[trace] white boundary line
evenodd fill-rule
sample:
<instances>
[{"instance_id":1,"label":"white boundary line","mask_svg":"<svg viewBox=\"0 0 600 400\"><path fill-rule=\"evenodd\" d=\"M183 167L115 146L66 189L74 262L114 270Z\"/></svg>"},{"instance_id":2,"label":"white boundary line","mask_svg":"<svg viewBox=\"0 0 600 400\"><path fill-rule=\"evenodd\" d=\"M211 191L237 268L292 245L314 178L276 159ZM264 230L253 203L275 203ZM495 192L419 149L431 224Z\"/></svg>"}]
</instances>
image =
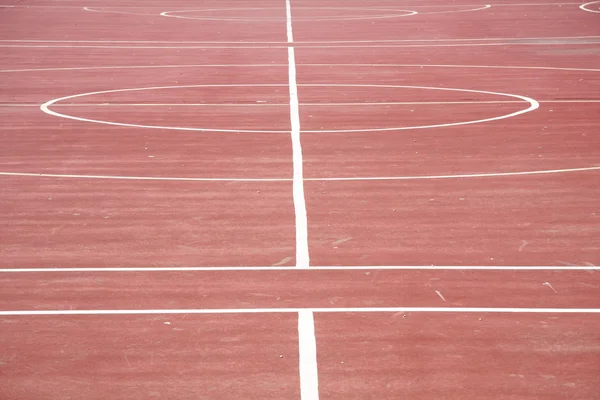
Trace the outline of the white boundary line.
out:
<instances>
[{"instance_id":1,"label":"white boundary line","mask_svg":"<svg viewBox=\"0 0 600 400\"><path fill-rule=\"evenodd\" d=\"M600 36L558 36L552 37L492 38L450 38L428 39L385 39L363 40L301 41L294 41L295 46L307 44L342 44L365 43L397 43L432 42L443 42L498 41L515 41L520 40L524 41L545 40L558 40L589 39L600 39ZM0 39L0 43L25 43L86 44L275 44L283 45L288 42L274 41L250 41L246 42L236 41L149 41L140 40L136 41L120 40L57 40L35 39ZM271 64L265 64L266 67Z\"/></svg>"},{"instance_id":2,"label":"white boundary line","mask_svg":"<svg viewBox=\"0 0 600 400\"><path fill-rule=\"evenodd\" d=\"M291 110L292 121L292 138L296 129L300 130L299 119L297 122L294 118L298 117L298 109L297 87L315 87L319 88L346 87L403 89L416 89L449 92L456 92L481 94L519 99L529 103L529 107L514 112L493 117L474 120L425 125L377 128L346 129L336 130L331 129L311 130L301 130L305 133L345 133L368 132L398 131L405 130L439 128L475 124L495 121L513 117L533 111L539 108L539 103L534 99L521 95L472 89L437 87L421 86L395 85L361 84L305 84L297 85L295 81L295 73L294 47L289 47L288 52L289 63L294 62L294 66L290 67L290 75L293 72L294 77L290 76L290 84L293 84L293 94L291 89L290 96L295 110ZM209 85L183 85L117 89L83 93L52 99L42 104L40 108L44 113L54 116L78 121L126 127L183 131L250 133L283 133L287 130L224 129L216 128L183 127L137 124L85 118L58 112L50 109L51 106L62 101L108 93L117 93L186 88L219 87L272 87L285 86L280 84L211 84Z\"/></svg>"},{"instance_id":3,"label":"white boundary line","mask_svg":"<svg viewBox=\"0 0 600 400\"><path fill-rule=\"evenodd\" d=\"M292 17L290 0L285 0L286 8L286 26L287 40L292 46L288 47L288 62L290 105L291 134L293 157L293 194L295 214L296 268L305 270L310 266L308 239L307 215L304 188L302 148L300 139L301 133L299 110L298 87L296 80L296 68L292 21ZM319 400L317 353L313 311L309 310L298 310L299 369L301 400Z\"/></svg>"},{"instance_id":4,"label":"white boundary line","mask_svg":"<svg viewBox=\"0 0 600 400\"><path fill-rule=\"evenodd\" d=\"M447 271L451 270L462 271L511 271L515 272L520 271L596 271L600 272L600 266L594 266L590 265L582 266L570 266L567 265L563 266L312 266L308 268L299 268L295 266L274 266L210 267L127 267L101 268L28 268L0 269L0 273L45 273L106 272L196 272L231 272L266 271L270 272L285 271L293 271L297 272L312 271L363 271L380 270L397 271L416 270L420 271L427 270L434 270Z\"/></svg>"},{"instance_id":5,"label":"white boundary line","mask_svg":"<svg viewBox=\"0 0 600 400\"><path fill-rule=\"evenodd\" d=\"M512 69L535 70L566 71L595 72L600 72L600 68L553 67L542 66L478 65L444 64L393 64L389 63L379 64L370 64L358 63L354 64L340 63L336 64L326 63L308 63L306 64L299 64L303 67L386 67L403 67L426 68L472 68L495 69ZM261 68L268 67L283 67L287 68L288 64L184 64L182 65L143 65L121 66L107 66L73 67L40 68L30 69L18 69L0 70L0 73L39 72L89 70L122 69L141 69L164 68L184 68L237 67L257 67Z\"/></svg>"},{"instance_id":6,"label":"white boundary line","mask_svg":"<svg viewBox=\"0 0 600 400\"><path fill-rule=\"evenodd\" d=\"M589 9L588 6L593 5L600 4L600 1L591 1L593 2L586 3L579 6L580 9L587 12L596 13L600 13L600 10L597 10Z\"/></svg>"},{"instance_id":7,"label":"white boundary line","mask_svg":"<svg viewBox=\"0 0 600 400\"><path fill-rule=\"evenodd\" d=\"M301 142L300 138L301 132L299 111L298 88L296 80L296 67L294 46L288 47L288 69L290 108L291 136L293 164L293 194L295 214L296 258L296 266L299 268L308 268L310 262L309 257L308 240L307 215L304 191L303 160ZM286 0L286 31L288 43L293 43L293 38L292 21L290 0Z\"/></svg>"},{"instance_id":8,"label":"white boundary line","mask_svg":"<svg viewBox=\"0 0 600 400\"><path fill-rule=\"evenodd\" d=\"M545 313L560 314L600 314L600 308L513 308L491 307L351 307L349 308L259 308L237 309L170 309L102 310L8 310L0 311L0 316L37 316L60 315L145 315L168 314L254 314L277 313L303 313L298 321L313 322L307 318L308 314L319 313L388 313L392 312L417 313L504 313L513 314L517 313L538 314ZM302 400L318 400L318 394L308 390L318 390L318 383L311 380L317 378L314 371L309 371L308 368L317 368L313 363L309 362L301 367L302 376L309 379L301 380L302 390ZM298 327L302 332L303 336L308 336L311 331L308 326ZM301 362L308 359L313 359L313 354L300 354ZM301 346L301 350L313 350L312 346ZM311 332L314 334L314 324Z\"/></svg>"},{"instance_id":9,"label":"white boundary line","mask_svg":"<svg viewBox=\"0 0 600 400\"><path fill-rule=\"evenodd\" d=\"M401 176L375 177L344 177L304 178L304 181L384 181L409 180L436 179L484 178L489 177L524 176L529 175L554 174L560 173L593 171L600 170L600 166L578 168L545 170L513 172L468 174L446 175ZM12 172L0 172L0 176L14 176L29 177L52 178L87 179L101 179L155 181L169 181L228 182L286 182L293 181L293 178L227 178L161 177L125 176L103 175L81 175L34 173Z\"/></svg>"},{"instance_id":10,"label":"white boundary line","mask_svg":"<svg viewBox=\"0 0 600 400\"><path fill-rule=\"evenodd\" d=\"M314 319L314 315L312 310L298 310L298 326L299 358L299 365L301 400L319 400L318 379L317 348Z\"/></svg>"},{"instance_id":11,"label":"white boundary line","mask_svg":"<svg viewBox=\"0 0 600 400\"><path fill-rule=\"evenodd\" d=\"M347 44L313 45L298 43L296 47L317 49L322 48L416 48L441 47L467 47L490 46L519 46L523 45L534 46L555 46L574 45L578 46L593 45L599 45L600 41L571 42L567 41L559 42L536 42L509 41L505 42L481 43L443 43L421 44L408 44L404 45L390 44ZM0 44L0 48L63 48L74 49L83 48L126 49L163 49L167 50L202 49L278 49L289 47L289 45L282 44L266 45L239 45L225 46L213 45L181 46L128 46L122 45L118 46L108 45L14 45Z\"/></svg>"},{"instance_id":12,"label":"white boundary line","mask_svg":"<svg viewBox=\"0 0 600 400\"><path fill-rule=\"evenodd\" d=\"M53 107L259 107L290 106L286 103L116 103L55 103ZM518 104L524 102L515 100L509 100L491 101L482 100L478 101L399 101L373 102L321 103L299 103L299 106L338 106L342 107L349 106L372 106L395 105L469 105L492 104ZM600 99L565 99L563 100L537 100L539 104L546 103L558 104L565 103L577 103L581 104L592 103L600 103ZM0 103L0 107L40 107L42 103Z\"/></svg>"},{"instance_id":13,"label":"white boundary line","mask_svg":"<svg viewBox=\"0 0 600 400\"><path fill-rule=\"evenodd\" d=\"M580 2L543 2L537 3L538 2L530 3L490 3L493 7L503 6L501 7L524 6L554 6L571 5L580 6ZM0 5L0 8L73 8L80 9L83 7L79 5L18 5ZM477 7L481 6L481 3L477 4L444 5L434 5L432 4L428 5L422 4L406 5L402 5L402 7L415 8L432 8L455 7L459 6L462 7ZM146 6L111 6L108 8L121 9L164 9L164 6L156 6L148 5Z\"/></svg>"}]
</instances>

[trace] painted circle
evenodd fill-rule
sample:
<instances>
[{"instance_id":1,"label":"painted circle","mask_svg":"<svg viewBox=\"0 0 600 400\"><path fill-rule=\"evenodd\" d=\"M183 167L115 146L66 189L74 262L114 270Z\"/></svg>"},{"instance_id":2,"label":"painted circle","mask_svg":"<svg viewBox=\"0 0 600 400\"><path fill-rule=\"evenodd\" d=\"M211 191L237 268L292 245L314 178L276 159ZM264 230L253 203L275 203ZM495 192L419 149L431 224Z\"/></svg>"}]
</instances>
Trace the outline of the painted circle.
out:
<instances>
[{"instance_id":1,"label":"painted circle","mask_svg":"<svg viewBox=\"0 0 600 400\"><path fill-rule=\"evenodd\" d=\"M473 93L498 96L521 100L530 106L514 112L493 117L480 119L439 124L407 126L375 128L333 130L329 129L317 130L301 130L305 133L341 133L372 132L393 131L432 128L467 125L505 119L529 112L539 108L539 104L536 100L520 95L468 89L446 88L419 86L389 85L344 84L301 84L297 87L354 87L416 89L451 92ZM141 88L115 89L103 91L84 93L53 99L41 105L40 109L46 113L58 117L80 121L126 127L188 131L232 132L257 133L288 133L290 129L284 130L227 129L221 129L202 127L182 127L136 124L86 118L79 117L54 111L49 107L62 101L89 96L113 93L136 92L155 90L192 88L211 87L287 87L287 85L279 84L249 84L247 85L194 85L164 86Z\"/></svg>"},{"instance_id":2,"label":"painted circle","mask_svg":"<svg viewBox=\"0 0 600 400\"><path fill-rule=\"evenodd\" d=\"M361 181L366 180L393 180L414 179L463 178L498 177L520 175L554 174L572 172L594 171L600 170L599 166L547 170L503 172L492 172L488 173L439 176L396 176L384 177L324 178L315 178L311 180L326 180L335 181L340 180L344 181L349 180ZM408 67L431 68L501 69L528 70L565 71L587 72L598 73L600 69L588 68L564 67L523 66L466 65L448 64L368 64L372 67ZM100 179L129 179L152 180L175 180L207 181L219 180L232 181L236 180L254 182L263 180L258 178L245 178L240 179L230 178L212 178L158 177L108 176L70 175L17 172L0 172L0 175L13 176L54 177ZM47 71L84 71L109 69L176 68L197 68L207 65L154 65L91 67L67 67L0 70L0 73L21 73ZM364 66L364 64L337 64L341 66ZM289 180L289 178L276 179L275 180ZM61 100L57 99L46 104Z\"/></svg>"},{"instance_id":3,"label":"painted circle","mask_svg":"<svg viewBox=\"0 0 600 400\"><path fill-rule=\"evenodd\" d=\"M587 12L596 13L600 13L600 1L591 1L593 2L586 3L579 6L580 9Z\"/></svg>"},{"instance_id":4,"label":"painted circle","mask_svg":"<svg viewBox=\"0 0 600 400\"><path fill-rule=\"evenodd\" d=\"M382 8L365 8L343 7L295 7L294 10L303 10L366 11L373 11L390 12L370 15L342 16L301 17L297 16L292 17L294 21L333 21L350 20L381 19L396 18L410 16L418 14L418 12L411 10L392 9ZM193 13L206 13L216 11L243 11L266 10L281 11L281 8L271 7L243 7L240 8L193 9L191 10L169 11L160 13L160 16L184 19L199 20L233 21L246 22L281 22L287 19L285 15L276 18L270 17L264 17L248 16L244 17L236 16L187 16L178 14Z\"/></svg>"}]
</instances>

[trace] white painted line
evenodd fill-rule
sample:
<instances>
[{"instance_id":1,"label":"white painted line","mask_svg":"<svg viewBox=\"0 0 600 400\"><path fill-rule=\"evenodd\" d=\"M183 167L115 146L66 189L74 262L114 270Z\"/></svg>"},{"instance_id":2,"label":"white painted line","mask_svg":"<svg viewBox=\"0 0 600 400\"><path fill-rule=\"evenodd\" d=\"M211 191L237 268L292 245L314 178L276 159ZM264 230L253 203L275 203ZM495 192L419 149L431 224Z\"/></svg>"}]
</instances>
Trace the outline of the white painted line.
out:
<instances>
[{"instance_id":1,"label":"white painted line","mask_svg":"<svg viewBox=\"0 0 600 400\"><path fill-rule=\"evenodd\" d=\"M35 177L60 178L83 179L105 179L128 180L155 181L177 181L220 182L282 182L293 181L289 178L211 178L179 177L153 177L131 176L96 175L53 174L39 173L26 173L0 172L0 176L12 176Z\"/></svg>"},{"instance_id":2,"label":"white painted line","mask_svg":"<svg viewBox=\"0 0 600 400\"><path fill-rule=\"evenodd\" d=\"M484 10L488 9L492 7L491 5L485 5L482 7L472 8L461 10L450 10L446 11L426 12L419 12L419 15L440 14L457 13L466 12L470 12L475 11Z\"/></svg>"},{"instance_id":3,"label":"white painted line","mask_svg":"<svg viewBox=\"0 0 600 400\"><path fill-rule=\"evenodd\" d=\"M158 17L161 16L157 13L148 14L146 13L135 13L131 12L115 11L100 10L89 8L91 7L83 7L83 10L86 11L100 13L124 14L128 15L145 16L153 16Z\"/></svg>"},{"instance_id":4,"label":"white painted line","mask_svg":"<svg viewBox=\"0 0 600 400\"><path fill-rule=\"evenodd\" d=\"M297 85L295 79L296 71L294 53L294 47L289 47L288 54L290 81L290 99L292 130L292 138L294 138L294 130L300 130L299 124L297 86L322 88L335 87L386 88L399 89L414 89L449 92L472 93L519 99L529 103L529 107L510 113L482 119L423 125L377 128L346 129L338 130L329 129L309 130L303 130L304 133L341 133L374 132L440 128L490 122L518 116L536 110L540 104L534 99L521 95L470 89L422 86L363 84L307 84ZM55 104L68 100L102 94L115 93L149 91L171 89L213 87L272 87L285 86L280 84L214 84L210 85L184 85L145 87L118 89L82 93L49 100L40 106L41 111L54 116L79 121L117 126L128 127L185 131L197 131L247 133L285 133L285 130L228 129L204 127L186 127L137 124L85 118L59 112L49 109Z\"/></svg>"},{"instance_id":5,"label":"white painted line","mask_svg":"<svg viewBox=\"0 0 600 400\"><path fill-rule=\"evenodd\" d=\"M299 111L298 88L296 80L296 67L294 46L288 47L288 62L290 106L291 136L293 156L293 194L295 214L296 256L296 266L300 268L308 268L310 263L309 259L307 217L306 205L304 193L303 161L300 134L300 120ZM286 26L288 43L293 43L293 38L292 21L290 0L286 0Z\"/></svg>"},{"instance_id":6,"label":"white painted line","mask_svg":"<svg viewBox=\"0 0 600 400\"><path fill-rule=\"evenodd\" d=\"M496 173L470 174L444 175L416 176L392 177L367 177L329 178L307 178L306 181L363 181L368 180L372 181L385 180L409 180L432 179L446 179L469 178L501 177L515 176L532 175L551 174L571 172L579 172L600 170L600 166L566 169L545 170L516 172Z\"/></svg>"},{"instance_id":7,"label":"white painted line","mask_svg":"<svg viewBox=\"0 0 600 400\"><path fill-rule=\"evenodd\" d=\"M254 107L277 106L290 106L285 103L55 103L52 107ZM365 102L329 103L325 102L317 103L299 103L299 106L362 106L406 105L467 105L500 104L519 104L523 101L510 100L490 101L482 100L480 101L401 101L377 102ZM583 104L590 103L600 103L600 99L566 99L562 100L537 100L539 104L546 103L558 104L563 103ZM0 107L40 107L41 103L0 103Z\"/></svg>"},{"instance_id":8,"label":"white painted line","mask_svg":"<svg viewBox=\"0 0 600 400\"><path fill-rule=\"evenodd\" d=\"M60 315L145 315L168 314L250 314L273 313L299 313L305 311L315 313L384 313L395 312L418 313L503 313L516 314L520 313L531 314L600 314L600 308L505 308L483 307L354 307L352 308L282 308L228 309L163 309L109 310L79 310L75 309L55 310L8 310L0 311L0 316L37 316ZM302 400L312 400L318 397L302 397Z\"/></svg>"},{"instance_id":9,"label":"white painted line","mask_svg":"<svg viewBox=\"0 0 600 400\"><path fill-rule=\"evenodd\" d=\"M596 5L600 5L600 1L591 1L593 2L586 3L579 6L580 9L584 11L595 13L600 13L600 6L598 10L596 10L589 8L589 6Z\"/></svg>"},{"instance_id":10,"label":"white painted line","mask_svg":"<svg viewBox=\"0 0 600 400\"><path fill-rule=\"evenodd\" d=\"M262 23L281 22L283 18L269 17L258 17L246 14L242 16L211 16L197 15L193 16L179 15L174 14L214 12L215 11L241 11L242 13L249 10L253 11L260 10L279 10L275 7L240 7L238 8L224 8L192 9L161 12L159 16L183 19L240 22L251 22ZM370 15L329 16L297 17L295 19L301 21L332 21L361 20L382 19L406 17L418 14L417 11L400 9L380 8L368 7L370 8L342 7L327 7L315 6L313 7L294 7L297 9L304 9L313 11L328 10L373 11L388 11L394 13L382 13ZM286 21L288 19L286 14Z\"/></svg>"},{"instance_id":11,"label":"white painted line","mask_svg":"<svg viewBox=\"0 0 600 400\"><path fill-rule=\"evenodd\" d=\"M600 170L600 166L587 167L564 169L543 170L512 172L488 173L445 175L400 176L378 177L336 177L314 178L304 178L304 181L384 181L434 179L454 179L475 178L498 177L520 176L577 172L584 172ZM0 176L16 176L27 177L50 178L84 179L125 180L156 181L196 181L201 182L205 181L210 182L288 182L294 180L290 178L207 178L183 177L156 177L101 175L52 174L42 173L0 172Z\"/></svg>"},{"instance_id":12,"label":"white painted line","mask_svg":"<svg viewBox=\"0 0 600 400\"><path fill-rule=\"evenodd\" d=\"M318 380L317 347L315 334L314 317L313 312L309 310L298 310L298 317L299 347L299 365L301 392L301 400L319 400Z\"/></svg>"},{"instance_id":13,"label":"white painted line","mask_svg":"<svg viewBox=\"0 0 600 400\"><path fill-rule=\"evenodd\" d=\"M530 3L491 3L494 7L499 6L509 7L518 6L549 6L572 5L580 5L580 2L544 2L534 3L528 2ZM59 9L64 8L74 8L81 9L81 5L18 5L0 5L0 8L55 8ZM112 6L109 8L122 9L164 9L164 6L143 5L145 6ZM402 5L403 7L414 8L423 7L432 8L455 7L458 5L447 5L431 4L427 5L421 4L415 4L413 5ZM460 7L476 7L481 6L481 2L480 4L461 4ZM226 9L218 9L221 10L228 10Z\"/></svg>"},{"instance_id":14,"label":"white painted line","mask_svg":"<svg viewBox=\"0 0 600 400\"><path fill-rule=\"evenodd\" d=\"M404 67L427 68L456 68L511 69L536 70L565 71L596 72L600 72L599 68L554 67L546 66L509 66L487 65L434 64L395 64L387 63L373 64L355 63L351 64L343 63L308 63L301 66L304 67L326 67L330 68L337 67ZM260 68L269 67L283 67L287 68L289 64L184 64L180 65L143 65L121 66L106 66L72 67L42 68L26 69L18 69L0 70L1 73L36 72L91 70L120 69L142 69L165 68L187 68L220 67L238 67L242 68L251 67L256 67Z\"/></svg>"},{"instance_id":15,"label":"white painted line","mask_svg":"<svg viewBox=\"0 0 600 400\"><path fill-rule=\"evenodd\" d=\"M518 40L525 41L556 40L591 39L600 39L600 36L553 36L549 37L536 37L508 38L504 37L500 38L446 38L424 39L382 39L360 40L352 40L294 41L294 45L315 44L342 44L365 43L396 43L445 42L466 42L489 41L514 41ZM149 41L140 40L136 41L120 40L66 40L22 39L0 39L0 43L61 43L84 44L239 44L277 44L282 45L288 42L274 41L181 41Z\"/></svg>"},{"instance_id":16,"label":"white painted line","mask_svg":"<svg viewBox=\"0 0 600 400\"><path fill-rule=\"evenodd\" d=\"M85 118L59 113L48 108L58 102L71 99L109 93L132 92L169 89L210 87L282 87L288 85L280 84L244 84L240 85L222 84L205 85L188 85L166 86L161 86L141 88L133 88L110 90L84 93L53 99L42 104L40 108L43 112L54 116L83 122L87 122L117 126L156 129L161 129L181 131L209 131L214 132L269 133L283 133L283 130L260 130L238 129L218 129L208 128L180 127L153 125L134 124L108 121Z\"/></svg>"},{"instance_id":17,"label":"white painted line","mask_svg":"<svg viewBox=\"0 0 600 400\"><path fill-rule=\"evenodd\" d=\"M308 243L307 216L304 192L303 163L300 135L300 125L298 91L296 79L296 67L294 46L289 46L288 54L291 134L293 157L293 194L295 214L296 254L296 268L307 269L310 264ZM298 310L299 354L299 365L301 400L319 400L318 381L318 372L316 351L316 342L313 313L307 310ZM292 17L290 0L286 0L286 27L288 43L293 43Z\"/></svg>"},{"instance_id":18,"label":"white painted line","mask_svg":"<svg viewBox=\"0 0 600 400\"><path fill-rule=\"evenodd\" d=\"M102 66L80 67L68 67L46 68L22 69L18 69L0 70L0 73L32 72L72 71L101 70L121 69L125 70L130 69L152 69L159 68L157 69L170 68L209 68L213 67L220 68L230 67L235 68L246 68L255 67L259 68L276 67L287 67L287 64L186 64L182 65L142 65L120 66Z\"/></svg>"},{"instance_id":19,"label":"white painted line","mask_svg":"<svg viewBox=\"0 0 600 400\"><path fill-rule=\"evenodd\" d=\"M132 272L233 272L262 271L266 272L289 271L303 272L306 271L355 271L386 270L393 271L416 270L420 271L427 270L451 271L510 271L514 272L523 271L600 271L600 266L576 266L561 265L557 266L312 266L306 269L300 269L294 266L263 266L207 267L125 267L103 268L10 268L0 269L0 273L73 273L82 272L86 273L97 272L121 272L125 273Z\"/></svg>"},{"instance_id":20,"label":"white painted line","mask_svg":"<svg viewBox=\"0 0 600 400\"><path fill-rule=\"evenodd\" d=\"M472 47L495 46L537 46L592 45L598 45L600 42L596 41L576 42L563 41L559 42L538 42L508 41L506 42L480 43L451 43L413 44L402 45L392 44L354 44L344 45L340 44L320 45L313 45L297 43L297 47L310 48L417 48L440 47ZM167 50L202 49L266 49L270 48L274 49L290 47L288 45L246 45L242 46L238 45L225 46L211 45L183 46L132 46L122 45L118 46L114 45L12 45L0 44L0 48L53 48L70 49L89 48L122 49L163 49Z\"/></svg>"}]
</instances>

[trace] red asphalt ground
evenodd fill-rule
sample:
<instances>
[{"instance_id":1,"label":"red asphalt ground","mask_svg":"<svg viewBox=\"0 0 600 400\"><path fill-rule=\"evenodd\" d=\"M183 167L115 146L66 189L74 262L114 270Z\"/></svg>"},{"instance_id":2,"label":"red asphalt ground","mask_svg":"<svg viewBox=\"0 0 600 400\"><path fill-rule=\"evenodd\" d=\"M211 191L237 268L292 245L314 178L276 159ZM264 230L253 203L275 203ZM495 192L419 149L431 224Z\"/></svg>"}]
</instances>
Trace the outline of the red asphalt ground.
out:
<instances>
[{"instance_id":1,"label":"red asphalt ground","mask_svg":"<svg viewBox=\"0 0 600 400\"><path fill-rule=\"evenodd\" d=\"M311 266L340 266L336 270L294 269L296 244L285 1L104 0L85 3L78 0L0 0L0 356L0 399L317 399L300 391L298 309L314 309L320 399L600 399L600 272L599 175L600 127L600 3L505 0L488 6L467 1L356 0L347 2L291 0L291 7ZM470 308L469 312L339 311L366 307ZM151 315L72 315L74 310L151 310ZM39 106L54 99L104 91L57 101L48 108L73 119L43 113ZM237 270L176 270L190 267L241 267ZM472 311L481 308L507 308L532 312ZM561 308L565 313L535 312L534 308ZM269 309L258 313L224 313L230 310ZM168 268L172 270L118 271L124 268ZM25 315L46 310L68 315ZM499 119L525 110L538 101L539 109ZM348 266L399 268L349 270ZM174 315L160 310L195 310ZM548 270L517 270L544 265ZM595 312L570 313L577 308Z\"/></svg>"}]
</instances>

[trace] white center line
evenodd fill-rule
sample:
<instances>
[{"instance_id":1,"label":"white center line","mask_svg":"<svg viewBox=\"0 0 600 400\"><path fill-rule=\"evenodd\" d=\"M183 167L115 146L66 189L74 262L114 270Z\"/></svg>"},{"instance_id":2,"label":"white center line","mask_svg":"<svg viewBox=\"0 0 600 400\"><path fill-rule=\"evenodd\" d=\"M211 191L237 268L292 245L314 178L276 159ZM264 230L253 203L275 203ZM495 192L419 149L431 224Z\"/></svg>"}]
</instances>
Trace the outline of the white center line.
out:
<instances>
[{"instance_id":1,"label":"white center line","mask_svg":"<svg viewBox=\"0 0 600 400\"><path fill-rule=\"evenodd\" d=\"M298 312L299 353L299 367L301 391L301 400L319 400L317 356L313 310L302 310Z\"/></svg>"},{"instance_id":2,"label":"white center line","mask_svg":"<svg viewBox=\"0 0 600 400\"><path fill-rule=\"evenodd\" d=\"M295 213L296 241L296 267L306 269L310 263L309 258L306 204L304 194L304 187L302 150L300 138L300 125L298 91L296 80L296 73L295 50L291 44L288 48L288 61L290 104L291 135L293 155L293 194ZM316 341L313 310L298 310L298 317L299 368L301 400L319 400L317 354ZM286 0L286 17L287 43L293 43L292 21L290 0Z\"/></svg>"},{"instance_id":3,"label":"white center line","mask_svg":"<svg viewBox=\"0 0 600 400\"><path fill-rule=\"evenodd\" d=\"M306 204L305 202L303 182L303 170L302 149L300 139L300 124L298 92L296 78L295 50L291 45L288 49L288 59L289 81L290 106L291 135L293 155L293 195L295 211L296 243L296 266L300 268L309 268L309 259ZM286 0L287 37L288 43L293 43L291 11L290 1Z\"/></svg>"}]
</instances>

